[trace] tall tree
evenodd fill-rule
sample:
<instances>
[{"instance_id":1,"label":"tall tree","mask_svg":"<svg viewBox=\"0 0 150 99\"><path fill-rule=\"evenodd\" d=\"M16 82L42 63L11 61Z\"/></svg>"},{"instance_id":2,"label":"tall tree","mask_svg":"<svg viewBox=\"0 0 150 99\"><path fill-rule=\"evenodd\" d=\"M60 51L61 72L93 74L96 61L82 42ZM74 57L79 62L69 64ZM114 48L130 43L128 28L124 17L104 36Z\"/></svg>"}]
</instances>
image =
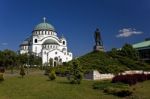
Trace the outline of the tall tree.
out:
<instances>
[{"instance_id":1,"label":"tall tree","mask_svg":"<svg viewBox=\"0 0 150 99\"><path fill-rule=\"evenodd\" d=\"M69 76L70 83L75 84L80 84L83 76L82 69L78 60L76 59L72 61L72 65L70 69L70 78Z\"/></svg>"},{"instance_id":2,"label":"tall tree","mask_svg":"<svg viewBox=\"0 0 150 99\"><path fill-rule=\"evenodd\" d=\"M137 60L139 56L138 55L138 51L137 53L136 49L133 48L132 45L128 44L126 44L122 47L121 51L121 55L124 56L128 57L132 59Z\"/></svg>"}]
</instances>

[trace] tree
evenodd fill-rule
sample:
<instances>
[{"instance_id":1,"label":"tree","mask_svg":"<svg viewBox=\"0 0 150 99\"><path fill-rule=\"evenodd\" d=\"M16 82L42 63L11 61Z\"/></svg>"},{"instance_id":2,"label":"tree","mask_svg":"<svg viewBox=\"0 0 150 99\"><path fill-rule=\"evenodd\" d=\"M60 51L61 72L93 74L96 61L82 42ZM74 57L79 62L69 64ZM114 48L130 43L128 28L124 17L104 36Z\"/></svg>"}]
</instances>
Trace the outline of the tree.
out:
<instances>
[{"instance_id":1,"label":"tree","mask_svg":"<svg viewBox=\"0 0 150 99\"><path fill-rule=\"evenodd\" d=\"M1 50L0 52L0 64L1 68L4 67L5 57L4 59L4 54Z\"/></svg>"},{"instance_id":2,"label":"tree","mask_svg":"<svg viewBox=\"0 0 150 99\"><path fill-rule=\"evenodd\" d=\"M25 71L23 65L22 67L21 65L20 74L22 77L23 78L25 74Z\"/></svg>"},{"instance_id":3,"label":"tree","mask_svg":"<svg viewBox=\"0 0 150 99\"><path fill-rule=\"evenodd\" d=\"M50 80L55 80L56 78L56 74L54 68L51 67L50 70L50 74L49 72L48 76Z\"/></svg>"},{"instance_id":4,"label":"tree","mask_svg":"<svg viewBox=\"0 0 150 99\"><path fill-rule=\"evenodd\" d=\"M108 54L109 55L114 58L117 58L119 54L120 51L115 48L112 48L111 51L107 52Z\"/></svg>"},{"instance_id":5,"label":"tree","mask_svg":"<svg viewBox=\"0 0 150 99\"><path fill-rule=\"evenodd\" d=\"M137 53L136 49L133 48L132 45L128 44L126 44L122 47L121 51L121 55L127 57L131 58L132 59L137 60L138 58L138 51Z\"/></svg>"},{"instance_id":6,"label":"tree","mask_svg":"<svg viewBox=\"0 0 150 99\"><path fill-rule=\"evenodd\" d=\"M69 79L71 84L80 84L83 77L82 69L81 69L79 61L76 59L72 61L72 65L70 69L70 74L68 79Z\"/></svg>"},{"instance_id":7,"label":"tree","mask_svg":"<svg viewBox=\"0 0 150 99\"><path fill-rule=\"evenodd\" d=\"M28 59L28 55L26 54L20 54L18 55L19 63L21 66L27 64Z\"/></svg>"}]
</instances>

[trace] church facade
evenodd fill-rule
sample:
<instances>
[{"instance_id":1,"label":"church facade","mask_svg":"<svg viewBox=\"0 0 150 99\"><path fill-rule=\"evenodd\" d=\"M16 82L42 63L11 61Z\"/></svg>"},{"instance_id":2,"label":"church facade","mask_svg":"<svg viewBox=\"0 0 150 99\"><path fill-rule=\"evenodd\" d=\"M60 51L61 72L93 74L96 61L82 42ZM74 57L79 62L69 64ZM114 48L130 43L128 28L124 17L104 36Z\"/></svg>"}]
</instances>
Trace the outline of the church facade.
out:
<instances>
[{"instance_id":1,"label":"church facade","mask_svg":"<svg viewBox=\"0 0 150 99\"><path fill-rule=\"evenodd\" d=\"M42 57L42 63L44 64L48 64L49 62L52 66L56 66L63 63L63 62L67 62L72 60L73 56L73 54L69 51L68 50L67 45L67 41L64 36L60 37L57 36L57 33L54 27L50 24L46 22L45 23L46 18L43 18L43 22L36 25L32 32L32 35L23 41L21 45L20 43L20 51L19 49L20 54L25 54L25 53L29 54L33 54L37 56Z\"/></svg>"}]
</instances>

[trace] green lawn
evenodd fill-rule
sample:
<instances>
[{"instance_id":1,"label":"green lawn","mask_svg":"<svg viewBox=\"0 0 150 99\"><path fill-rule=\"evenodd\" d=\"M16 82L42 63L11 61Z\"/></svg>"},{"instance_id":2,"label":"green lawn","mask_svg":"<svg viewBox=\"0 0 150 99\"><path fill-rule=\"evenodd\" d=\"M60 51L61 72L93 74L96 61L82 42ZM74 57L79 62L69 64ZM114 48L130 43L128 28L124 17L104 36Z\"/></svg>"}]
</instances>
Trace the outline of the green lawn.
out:
<instances>
[{"instance_id":1,"label":"green lawn","mask_svg":"<svg viewBox=\"0 0 150 99\"><path fill-rule=\"evenodd\" d=\"M132 87L135 88L135 93L134 91L136 99L150 99L150 81L147 81L140 83Z\"/></svg>"},{"instance_id":2,"label":"green lawn","mask_svg":"<svg viewBox=\"0 0 150 99\"><path fill-rule=\"evenodd\" d=\"M84 80L80 85L75 85L69 84L67 78L57 77L56 81L49 81L47 76L40 74L33 74L35 75L26 76L23 79L18 76L20 75L17 75L9 77L5 76L5 81L1 82L0 85L0 99L116 99L117 97L109 95L107 95L102 92L98 90L94 90L92 87L92 86L94 82L92 81L88 81Z\"/></svg>"},{"instance_id":3,"label":"green lawn","mask_svg":"<svg viewBox=\"0 0 150 99\"><path fill-rule=\"evenodd\" d=\"M85 80L79 85L75 85L69 84L67 79L62 77L56 77L58 78L54 81L49 81L48 77L44 75L42 75L42 73L35 74L37 73L34 73L29 76L24 76L26 77L22 79L19 75L9 76L11 75L5 75L5 81L1 82L0 85L0 99L121 99L115 96L106 94L99 90L93 89L92 85L96 82L95 81L91 81ZM136 99L150 99L150 93L149 95L150 89L150 81L145 81L145 82L137 84L137 85L131 87L135 89L134 96L135 98L132 99ZM128 99L127 98L124 98L124 99ZM132 98L128 98L129 99L131 99Z\"/></svg>"}]
</instances>

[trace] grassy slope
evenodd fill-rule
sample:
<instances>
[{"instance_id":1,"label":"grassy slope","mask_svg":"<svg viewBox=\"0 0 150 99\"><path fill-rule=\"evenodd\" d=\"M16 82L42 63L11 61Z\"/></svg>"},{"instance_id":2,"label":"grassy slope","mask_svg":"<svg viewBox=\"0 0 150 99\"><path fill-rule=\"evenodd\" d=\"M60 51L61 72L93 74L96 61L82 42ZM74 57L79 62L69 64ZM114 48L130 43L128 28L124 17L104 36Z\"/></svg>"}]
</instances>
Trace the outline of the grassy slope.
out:
<instances>
[{"instance_id":1,"label":"grassy slope","mask_svg":"<svg viewBox=\"0 0 150 99\"><path fill-rule=\"evenodd\" d=\"M23 79L17 76L11 77L7 77L4 82L0 83L0 99L116 99L117 97L109 95L107 95L102 92L101 91L92 89L93 81L83 81L83 83L79 85L73 85L69 84L66 78L57 78L57 80L55 81L48 81L48 77L47 77L43 75L39 74L37 75L27 76L24 78Z\"/></svg>"},{"instance_id":2,"label":"grassy slope","mask_svg":"<svg viewBox=\"0 0 150 99\"><path fill-rule=\"evenodd\" d=\"M120 57L122 56L114 58L113 58L107 54L103 52L93 52L89 53L80 57L79 58L80 63L83 68L91 70L89 69L97 69L101 72L107 73L105 72L111 72L115 73L123 71L132 69L133 70L150 70L150 66L146 65L146 64L138 62L126 57Z\"/></svg>"},{"instance_id":3,"label":"grassy slope","mask_svg":"<svg viewBox=\"0 0 150 99\"><path fill-rule=\"evenodd\" d=\"M88 69L97 69L101 71L102 72L113 72L118 71L127 70L127 67L121 64L119 61L112 58L105 53L101 52L92 52L90 53L89 53L85 55L80 57L79 60L82 67Z\"/></svg>"}]
</instances>

